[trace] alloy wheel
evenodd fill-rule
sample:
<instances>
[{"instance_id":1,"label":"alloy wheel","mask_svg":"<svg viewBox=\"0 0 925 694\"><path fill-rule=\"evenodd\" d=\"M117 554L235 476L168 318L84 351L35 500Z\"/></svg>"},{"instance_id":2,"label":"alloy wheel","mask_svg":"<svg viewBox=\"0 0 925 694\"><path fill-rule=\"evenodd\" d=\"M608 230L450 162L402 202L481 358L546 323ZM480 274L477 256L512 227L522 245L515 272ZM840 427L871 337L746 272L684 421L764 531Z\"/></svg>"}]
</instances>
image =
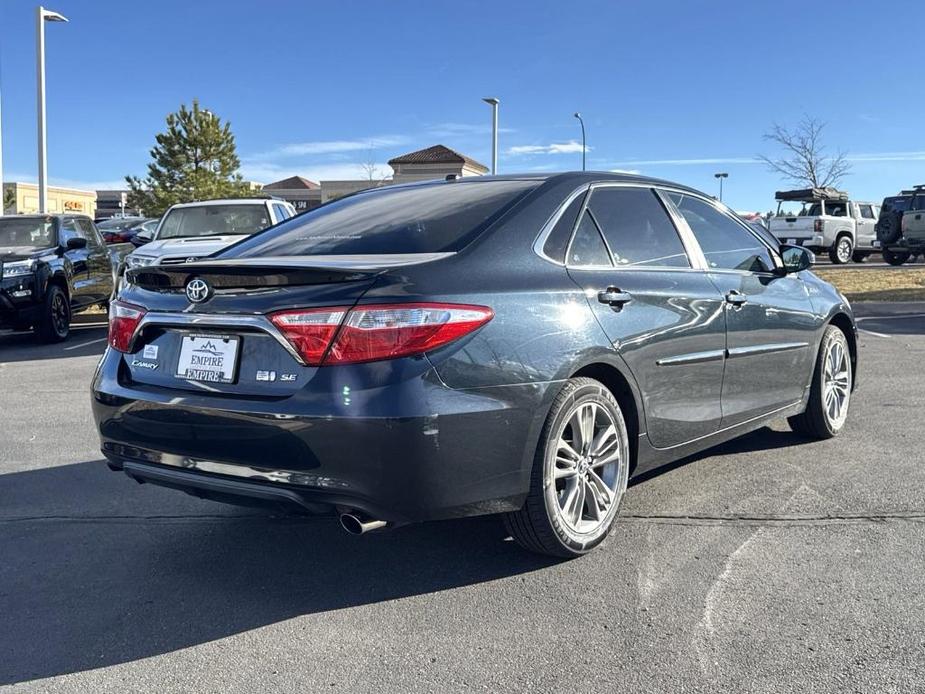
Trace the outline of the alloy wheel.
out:
<instances>
[{"instance_id":1,"label":"alloy wheel","mask_svg":"<svg viewBox=\"0 0 925 694\"><path fill-rule=\"evenodd\" d=\"M847 263L851 258L851 243L847 239L843 239L838 243L837 252L839 260L843 263Z\"/></svg>"},{"instance_id":2,"label":"alloy wheel","mask_svg":"<svg viewBox=\"0 0 925 694\"><path fill-rule=\"evenodd\" d=\"M618 489L622 459L623 442L611 414L596 402L585 402L578 404L566 418L558 439L552 478L548 483L555 485L556 511L563 523L572 531L579 534L589 534L598 531L609 519L621 495Z\"/></svg>"},{"instance_id":3,"label":"alloy wheel","mask_svg":"<svg viewBox=\"0 0 925 694\"><path fill-rule=\"evenodd\" d=\"M68 309L64 296L59 293L52 298L51 316L54 329L57 335L62 336L66 334L69 326Z\"/></svg>"},{"instance_id":4,"label":"alloy wheel","mask_svg":"<svg viewBox=\"0 0 925 694\"><path fill-rule=\"evenodd\" d=\"M825 356L823 374L823 401L825 416L831 426L836 429L842 425L847 416L850 397L851 383L851 372L850 363L844 343L839 340L832 340Z\"/></svg>"}]
</instances>

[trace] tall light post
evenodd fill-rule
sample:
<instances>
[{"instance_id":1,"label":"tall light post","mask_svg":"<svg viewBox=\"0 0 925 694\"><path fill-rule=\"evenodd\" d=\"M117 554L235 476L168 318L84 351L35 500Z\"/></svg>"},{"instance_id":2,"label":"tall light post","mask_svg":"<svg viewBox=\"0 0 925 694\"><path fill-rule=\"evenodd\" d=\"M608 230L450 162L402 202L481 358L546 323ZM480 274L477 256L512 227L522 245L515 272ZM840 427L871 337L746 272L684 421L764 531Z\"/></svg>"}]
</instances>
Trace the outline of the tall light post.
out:
<instances>
[{"instance_id":1,"label":"tall light post","mask_svg":"<svg viewBox=\"0 0 925 694\"><path fill-rule=\"evenodd\" d=\"M491 169L491 175L497 174L498 153L498 112L500 101L497 97L488 97L481 99L486 103L492 106L492 146Z\"/></svg>"},{"instance_id":2,"label":"tall light post","mask_svg":"<svg viewBox=\"0 0 925 694\"><path fill-rule=\"evenodd\" d=\"M57 22L68 22L67 18L57 12L51 11L39 6L36 13L37 41L37 117L38 139L38 175L39 213L46 213L47 189L46 130L45 75L45 40L44 25L46 21Z\"/></svg>"},{"instance_id":3,"label":"tall light post","mask_svg":"<svg viewBox=\"0 0 925 694\"><path fill-rule=\"evenodd\" d=\"M582 138L582 171L586 171L586 138L585 125L582 117L579 112L574 112L574 117L579 120L581 126Z\"/></svg>"},{"instance_id":4,"label":"tall light post","mask_svg":"<svg viewBox=\"0 0 925 694\"><path fill-rule=\"evenodd\" d=\"M719 201L722 202L723 198L723 180L729 176L729 174L725 172L714 173L714 177L719 180Z\"/></svg>"}]
</instances>

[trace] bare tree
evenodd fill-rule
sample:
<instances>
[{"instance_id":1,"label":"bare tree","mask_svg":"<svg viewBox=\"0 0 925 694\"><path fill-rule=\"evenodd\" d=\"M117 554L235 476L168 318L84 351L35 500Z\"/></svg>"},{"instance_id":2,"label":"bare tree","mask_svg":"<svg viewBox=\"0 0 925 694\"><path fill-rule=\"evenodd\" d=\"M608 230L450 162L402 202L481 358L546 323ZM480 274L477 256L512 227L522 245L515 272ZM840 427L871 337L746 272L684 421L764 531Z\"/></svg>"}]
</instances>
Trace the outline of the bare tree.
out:
<instances>
[{"instance_id":1,"label":"bare tree","mask_svg":"<svg viewBox=\"0 0 925 694\"><path fill-rule=\"evenodd\" d=\"M850 173L851 165L845 152L840 151L834 155L828 155L822 141L822 137L826 124L816 119L806 116L792 130L775 123L770 131L764 135L764 139L779 146L784 152L780 158L774 158L759 154L758 159L762 161L772 170L780 174L789 181L799 186L815 187L836 186Z\"/></svg>"},{"instance_id":2,"label":"bare tree","mask_svg":"<svg viewBox=\"0 0 925 694\"><path fill-rule=\"evenodd\" d=\"M375 160L372 144L370 144L365 160L359 165L364 179L374 183L380 184L384 181L386 177L381 171Z\"/></svg>"}]
</instances>

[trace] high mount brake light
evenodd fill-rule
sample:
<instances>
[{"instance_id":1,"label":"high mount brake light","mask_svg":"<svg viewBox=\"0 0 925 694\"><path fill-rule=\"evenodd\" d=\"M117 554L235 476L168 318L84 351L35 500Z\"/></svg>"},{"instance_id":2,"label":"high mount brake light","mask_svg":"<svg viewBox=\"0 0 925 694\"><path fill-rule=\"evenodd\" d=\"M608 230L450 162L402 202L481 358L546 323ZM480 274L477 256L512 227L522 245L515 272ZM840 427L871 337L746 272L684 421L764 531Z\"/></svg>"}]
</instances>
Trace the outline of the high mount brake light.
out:
<instances>
[{"instance_id":1,"label":"high mount brake light","mask_svg":"<svg viewBox=\"0 0 925 694\"><path fill-rule=\"evenodd\" d=\"M489 307L440 303L409 303L382 305L363 305L348 309L343 307L286 311L271 314L269 318L309 365L326 365L349 364L383 360L422 354L445 345L470 333L490 321L494 314Z\"/></svg>"},{"instance_id":2,"label":"high mount brake light","mask_svg":"<svg viewBox=\"0 0 925 694\"><path fill-rule=\"evenodd\" d=\"M126 353L130 351L131 343L138 325L146 313L146 309L138 306L117 301L113 301L110 305L109 316L109 328L108 339L109 345L117 351Z\"/></svg>"}]
</instances>

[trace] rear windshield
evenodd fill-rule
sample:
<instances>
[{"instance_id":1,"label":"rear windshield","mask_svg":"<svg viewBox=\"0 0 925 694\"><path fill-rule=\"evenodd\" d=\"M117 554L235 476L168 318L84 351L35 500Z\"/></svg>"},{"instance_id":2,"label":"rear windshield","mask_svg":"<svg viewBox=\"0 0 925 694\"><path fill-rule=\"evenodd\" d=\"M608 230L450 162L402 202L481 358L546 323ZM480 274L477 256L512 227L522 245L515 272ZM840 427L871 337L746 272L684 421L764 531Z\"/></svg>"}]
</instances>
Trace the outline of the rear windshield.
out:
<instances>
[{"instance_id":1,"label":"rear windshield","mask_svg":"<svg viewBox=\"0 0 925 694\"><path fill-rule=\"evenodd\" d=\"M900 212L908 210L909 208L911 198L907 197L895 197L883 199L882 211L886 213L893 212Z\"/></svg>"},{"instance_id":2,"label":"rear windshield","mask_svg":"<svg viewBox=\"0 0 925 694\"><path fill-rule=\"evenodd\" d=\"M242 257L312 255L395 254L457 251L465 246L528 192L539 186L539 181L512 181L454 182L369 191L328 204L277 225L274 229L228 249L220 257Z\"/></svg>"},{"instance_id":3,"label":"rear windshield","mask_svg":"<svg viewBox=\"0 0 925 694\"><path fill-rule=\"evenodd\" d=\"M803 211L802 215L811 217L824 215L831 216L842 217L847 216L847 203L843 202L825 202L823 214L823 203L814 203Z\"/></svg>"},{"instance_id":4,"label":"rear windshield","mask_svg":"<svg viewBox=\"0 0 925 694\"><path fill-rule=\"evenodd\" d=\"M39 247L44 248L56 245L56 237L54 219L50 217L41 218L29 217L2 217L0 221L0 247Z\"/></svg>"},{"instance_id":5,"label":"rear windshield","mask_svg":"<svg viewBox=\"0 0 925 694\"><path fill-rule=\"evenodd\" d=\"M165 217L157 236L158 240L170 238L230 235L250 235L266 228L272 224L266 204L230 204L228 205L208 205L178 208L169 211Z\"/></svg>"},{"instance_id":6,"label":"rear windshield","mask_svg":"<svg viewBox=\"0 0 925 694\"><path fill-rule=\"evenodd\" d=\"M107 231L122 230L133 227L144 220L139 218L127 219L116 218L107 220L97 223L97 228L101 231Z\"/></svg>"}]
</instances>

